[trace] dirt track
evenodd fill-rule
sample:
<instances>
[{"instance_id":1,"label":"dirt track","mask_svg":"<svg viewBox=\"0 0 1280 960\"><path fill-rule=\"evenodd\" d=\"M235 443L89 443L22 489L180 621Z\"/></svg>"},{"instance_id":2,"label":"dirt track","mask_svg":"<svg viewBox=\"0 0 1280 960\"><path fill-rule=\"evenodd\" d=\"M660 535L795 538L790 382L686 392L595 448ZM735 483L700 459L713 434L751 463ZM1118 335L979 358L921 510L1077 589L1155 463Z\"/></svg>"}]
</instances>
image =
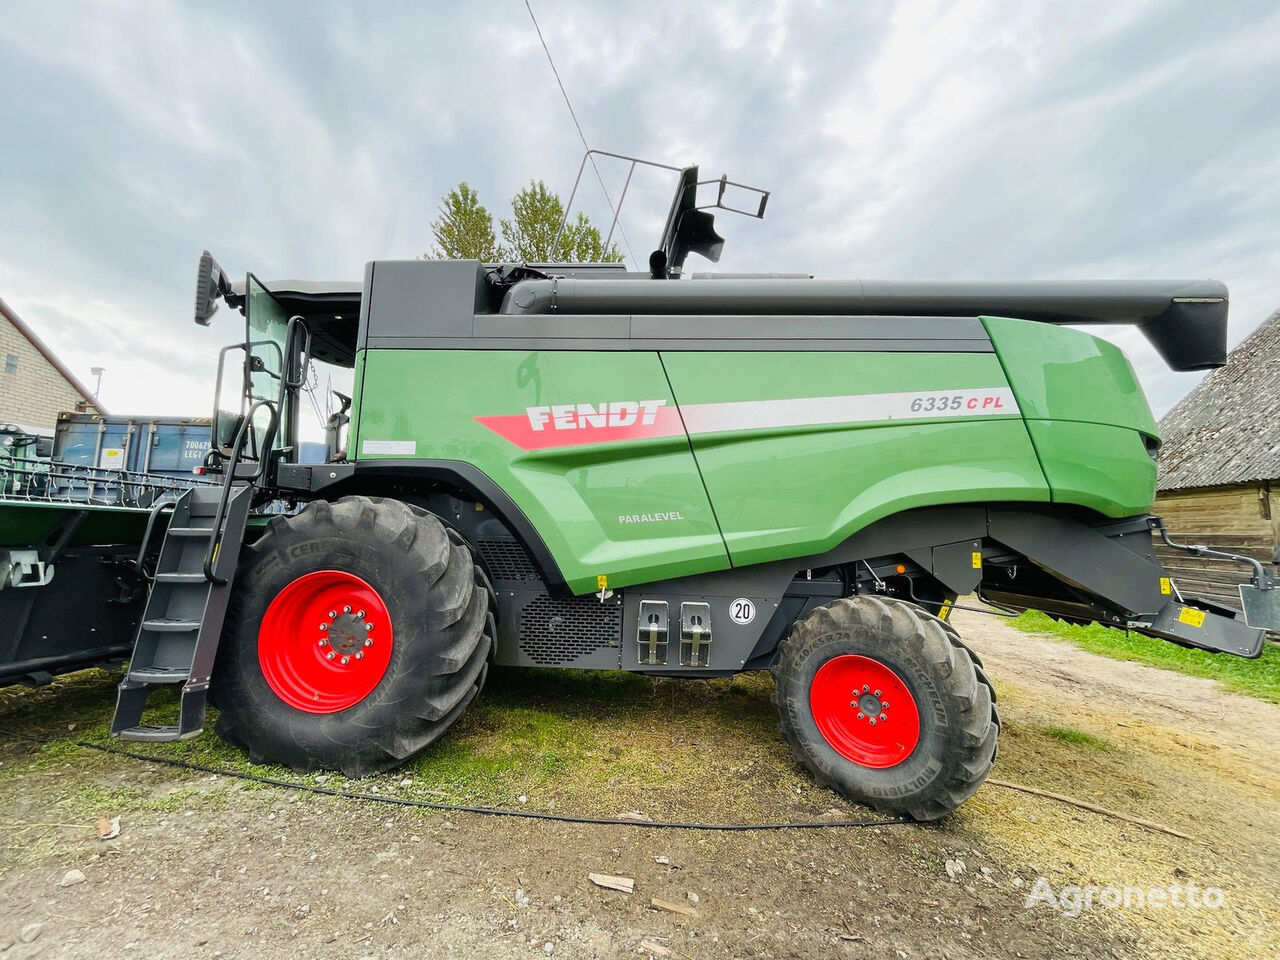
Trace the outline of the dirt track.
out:
<instances>
[{"instance_id":1,"label":"dirt track","mask_svg":"<svg viewBox=\"0 0 1280 960\"><path fill-rule=\"evenodd\" d=\"M1167 824L1192 836L1186 841L991 785L945 824L836 831L733 834L578 826L439 813L330 798L144 764L71 746L106 719L112 703L112 679L102 672L0 697L0 727L61 738L55 746L0 737L0 868L0 945L6 957L236 957L640 957L644 941L677 957L1258 957L1276 954L1280 879L1280 708L1219 691L1208 681L1098 658L1057 640L1025 635L992 618L958 614L960 625L996 680L1005 727L995 778L1039 786ZM466 798L513 807L526 789L528 808L613 813L639 808L655 818L763 820L869 816L806 782L772 729L766 679L706 684L628 682L584 710L588 686L501 673L472 722L406 771L359 783L384 795L434 796L462 747L479 749L527 716L514 705L530 700L545 713L569 715L592 749L559 744L563 765L540 779L518 754ZM1074 920L1022 902L1041 874L1054 883L1160 886L1187 881L1223 887L1227 901L1219 910L1090 910ZM633 896L591 886L589 871L636 878ZM100 842L91 824L121 815L121 837ZM693 908L696 918L651 909L653 896ZM71 868L84 872L84 883L58 886ZM1058 726L1094 737L1063 741ZM30 944L19 937L33 923L43 924Z\"/></svg>"}]
</instances>

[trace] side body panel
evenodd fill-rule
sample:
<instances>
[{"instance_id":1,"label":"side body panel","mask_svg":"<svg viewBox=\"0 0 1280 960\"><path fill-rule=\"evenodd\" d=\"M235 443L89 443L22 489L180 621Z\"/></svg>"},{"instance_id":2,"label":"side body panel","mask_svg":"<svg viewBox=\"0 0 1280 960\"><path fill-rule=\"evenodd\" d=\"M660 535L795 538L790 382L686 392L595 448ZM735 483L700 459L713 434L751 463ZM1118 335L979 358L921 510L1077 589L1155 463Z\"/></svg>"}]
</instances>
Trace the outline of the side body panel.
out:
<instances>
[{"instance_id":1,"label":"side body panel","mask_svg":"<svg viewBox=\"0 0 1280 960\"><path fill-rule=\"evenodd\" d=\"M1015 319L984 317L984 322L1023 414L1055 503L1081 504L1110 517L1124 517L1148 512L1155 500L1156 464L1150 452L1158 440L1158 429L1145 395L1127 358L1117 346L1077 330Z\"/></svg>"},{"instance_id":2,"label":"side body panel","mask_svg":"<svg viewBox=\"0 0 1280 960\"><path fill-rule=\"evenodd\" d=\"M992 354L843 352L839 353L663 353L664 361L734 566L825 552L872 522L899 511L929 505L999 501L1044 502L1050 494L998 360Z\"/></svg>"},{"instance_id":3,"label":"side body panel","mask_svg":"<svg viewBox=\"0 0 1280 960\"><path fill-rule=\"evenodd\" d=\"M823 553L877 520L906 510L936 505L1007 502L1076 504L1116 518L1144 513L1153 500L1155 424L1127 361L1115 347L1086 334L1045 324L985 318L997 353L773 350L366 349L357 356L351 449L359 462L430 460L469 463L502 489L535 528L574 594L594 593L600 576L620 587Z\"/></svg>"},{"instance_id":4,"label":"side body panel","mask_svg":"<svg viewBox=\"0 0 1280 960\"><path fill-rule=\"evenodd\" d=\"M360 406L353 415L352 447L360 461L424 459L463 461L476 466L506 492L539 531L574 593L595 592L599 575L612 587L724 569L730 564L658 356L653 352L396 350L372 349L357 355Z\"/></svg>"}]
</instances>

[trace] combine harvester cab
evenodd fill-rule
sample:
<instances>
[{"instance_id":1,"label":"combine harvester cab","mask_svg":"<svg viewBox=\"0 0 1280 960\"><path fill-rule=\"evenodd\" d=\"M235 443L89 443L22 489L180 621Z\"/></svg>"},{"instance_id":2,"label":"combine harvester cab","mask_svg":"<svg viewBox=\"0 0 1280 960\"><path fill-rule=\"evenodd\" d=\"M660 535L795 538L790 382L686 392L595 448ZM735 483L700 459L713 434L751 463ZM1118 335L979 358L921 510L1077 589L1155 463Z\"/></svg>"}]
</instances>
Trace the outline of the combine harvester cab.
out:
<instances>
[{"instance_id":1,"label":"combine harvester cab","mask_svg":"<svg viewBox=\"0 0 1280 960\"><path fill-rule=\"evenodd\" d=\"M710 213L742 186L686 170L646 273L611 264L483 264L472 261L372 261L362 283L231 282L207 253L200 266L196 321L206 325L220 300L245 315L244 341L223 350L208 466L222 485L191 490L150 519L167 530L149 575L151 585L112 729L127 740L167 740L199 734L210 689L218 695L219 732L258 760L360 775L399 764L443 734L481 690L490 664L616 670L683 678L772 670L782 731L807 769L850 799L926 821L943 816L976 791L992 766L999 723L989 679L947 618L959 595L1075 621L1094 620L1218 652L1257 657L1267 628L1280 626L1272 575L1257 564L1240 612L1180 594L1153 554L1156 426L1131 366L1117 347L1072 327L1091 324L1137 325L1175 370L1205 369L1225 362L1227 290L1217 281L914 283L682 273L690 251L717 261L722 245ZM328 424L327 463L299 463L299 396L316 360L352 368L355 386ZM159 685L180 690L177 722L147 723L147 695ZM768 194L757 190L747 213L762 217ZM699 189L718 189L714 203L699 205Z\"/></svg>"}]
</instances>

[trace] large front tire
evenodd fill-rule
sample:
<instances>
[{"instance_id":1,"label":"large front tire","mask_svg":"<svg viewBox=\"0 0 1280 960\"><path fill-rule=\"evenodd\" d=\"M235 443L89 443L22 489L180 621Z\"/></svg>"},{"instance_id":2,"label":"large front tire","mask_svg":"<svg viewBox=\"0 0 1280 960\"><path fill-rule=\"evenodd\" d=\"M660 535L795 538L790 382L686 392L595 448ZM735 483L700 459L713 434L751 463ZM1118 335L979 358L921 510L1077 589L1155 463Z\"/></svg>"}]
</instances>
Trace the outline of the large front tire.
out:
<instances>
[{"instance_id":1,"label":"large front tire","mask_svg":"<svg viewBox=\"0 0 1280 960\"><path fill-rule=\"evenodd\" d=\"M334 503L315 501L293 517L273 519L266 533L245 552L234 586L213 683L219 710L218 734L245 749L254 762L277 762L301 771L323 768L358 777L398 765L444 734L484 684L495 635L492 592L466 544L430 514L394 500L350 496Z\"/></svg>"},{"instance_id":2,"label":"large front tire","mask_svg":"<svg viewBox=\"0 0 1280 960\"><path fill-rule=\"evenodd\" d=\"M986 778L994 762L999 725L994 692L975 655L962 643L953 628L916 606L884 597L862 596L838 600L800 620L782 644L773 672L780 730L791 744L797 760L822 783L852 800L885 812L925 821L943 818L972 795Z\"/></svg>"}]
</instances>

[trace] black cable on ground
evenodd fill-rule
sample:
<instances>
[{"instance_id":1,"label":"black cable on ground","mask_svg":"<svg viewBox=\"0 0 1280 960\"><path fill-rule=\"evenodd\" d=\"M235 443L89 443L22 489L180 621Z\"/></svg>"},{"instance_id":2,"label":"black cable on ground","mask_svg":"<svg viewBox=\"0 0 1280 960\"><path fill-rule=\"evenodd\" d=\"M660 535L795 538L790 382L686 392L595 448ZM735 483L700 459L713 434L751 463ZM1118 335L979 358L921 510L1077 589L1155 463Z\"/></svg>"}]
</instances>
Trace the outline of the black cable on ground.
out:
<instances>
[{"instance_id":1,"label":"black cable on ground","mask_svg":"<svg viewBox=\"0 0 1280 960\"><path fill-rule=\"evenodd\" d=\"M76 746L141 761L321 795L356 800L369 801L438 811L509 817L584 825L619 826L658 829L700 830L727 832L798 830L877 827L907 824L913 822L903 818L867 820L818 821L753 824L714 824L587 817L522 810L453 804L339 790L270 777L212 767L186 761L133 752L83 741L74 741ZM56 739L0 730L5 735L36 742L53 743Z\"/></svg>"}]
</instances>

